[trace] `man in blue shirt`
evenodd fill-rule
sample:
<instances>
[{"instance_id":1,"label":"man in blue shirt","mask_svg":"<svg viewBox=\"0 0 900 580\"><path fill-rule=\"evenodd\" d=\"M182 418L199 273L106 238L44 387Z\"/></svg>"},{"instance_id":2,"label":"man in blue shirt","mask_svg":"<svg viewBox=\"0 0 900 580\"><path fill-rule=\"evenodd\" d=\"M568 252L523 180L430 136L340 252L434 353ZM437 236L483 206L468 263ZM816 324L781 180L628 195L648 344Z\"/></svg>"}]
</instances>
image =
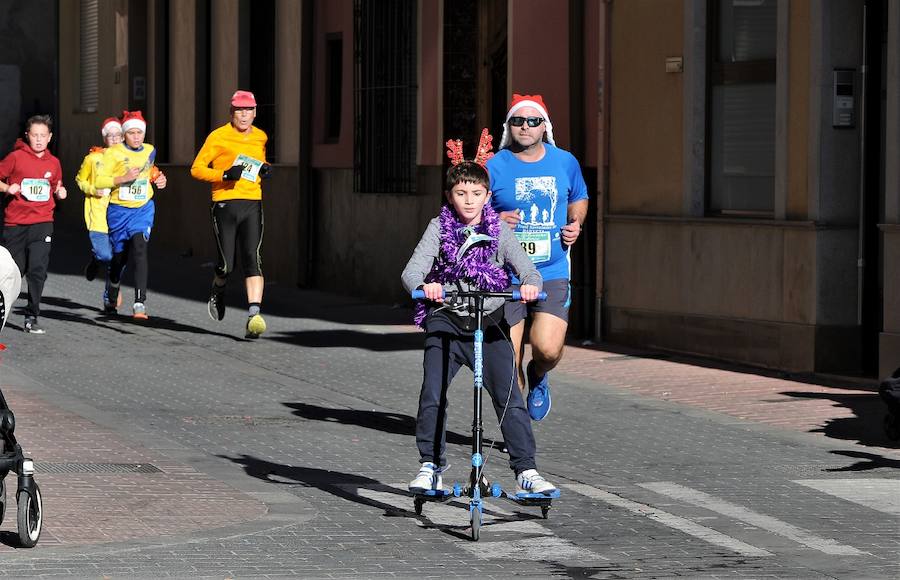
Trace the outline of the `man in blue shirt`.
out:
<instances>
[{"instance_id":1,"label":"man in blue shirt","mask_svg":"<svg viewBox=\"0 0 900 580\"><path fill-rule=\"evenodd\" d=\"M513 228L520 243L543 277L547 301L526 304L508 302L506 315L511 328L511 339L517 354L520 388L528 384L527 406L532 419L538 421L546 416L551 407L549 373L561 360L568 323L568 313L571 297L569 248L578 240L588 209L588 193L579 164L572 154L555 146L548 110L540 95L514 95L506 119L498 153L487 162L491 180L492 204L503 220ZM532 359L523 371L525 317L529 315L531 319L529 338L532 349Z\"/></svg>"}]
</instances>

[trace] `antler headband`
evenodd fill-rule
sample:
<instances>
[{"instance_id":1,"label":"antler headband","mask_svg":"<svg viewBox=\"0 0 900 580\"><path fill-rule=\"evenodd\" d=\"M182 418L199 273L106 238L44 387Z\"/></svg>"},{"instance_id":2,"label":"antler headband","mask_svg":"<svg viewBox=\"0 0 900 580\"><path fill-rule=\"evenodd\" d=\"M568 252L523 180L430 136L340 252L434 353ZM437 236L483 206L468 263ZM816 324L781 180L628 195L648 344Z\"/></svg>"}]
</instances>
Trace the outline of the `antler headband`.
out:
<instances>
[{"instance_id":1,"label":"antler headband","mask_svg":"<svg viewBox=\"0 0 900 580\"><path fill-rule=\"evenodd\" d=\"M474 159L472 161L484 167L486 163L494 154L491 150L493 149L492 142L493 138L489 133L488 128L483 128ZM446 142L447 150L447 157L451 160L451 164L455 166L465 161L462 142L459 138L455 140L451 139Z\"/></svg>"}]
</instances>

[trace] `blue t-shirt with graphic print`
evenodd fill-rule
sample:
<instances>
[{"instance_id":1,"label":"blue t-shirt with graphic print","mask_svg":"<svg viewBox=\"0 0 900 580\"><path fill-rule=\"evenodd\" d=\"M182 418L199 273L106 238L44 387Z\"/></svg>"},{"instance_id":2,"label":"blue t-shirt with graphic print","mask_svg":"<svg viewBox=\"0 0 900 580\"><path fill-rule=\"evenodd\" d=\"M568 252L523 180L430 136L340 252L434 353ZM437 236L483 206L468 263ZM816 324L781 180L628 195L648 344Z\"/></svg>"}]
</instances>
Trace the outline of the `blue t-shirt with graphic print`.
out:
<instances>
[{"instance_id":1,"label":"blue t-shirt with graphic print","mask_svg":"<svg viewBox=\"0 0 900 580\"><path fill-rule=\"evenodd\" d=\"M497 212L517 210L521 218L515 232L519 241L545 280L570 279L570 266L567 248L561 240L561 229L567 222L567 204L588 198L587 188L578 162L572 154L548 143L544 143L545 155L541 160L534 162L522 162L508 149L501 150L487 161L493 195L490 202Z\"/></svg>"}]
</instances>

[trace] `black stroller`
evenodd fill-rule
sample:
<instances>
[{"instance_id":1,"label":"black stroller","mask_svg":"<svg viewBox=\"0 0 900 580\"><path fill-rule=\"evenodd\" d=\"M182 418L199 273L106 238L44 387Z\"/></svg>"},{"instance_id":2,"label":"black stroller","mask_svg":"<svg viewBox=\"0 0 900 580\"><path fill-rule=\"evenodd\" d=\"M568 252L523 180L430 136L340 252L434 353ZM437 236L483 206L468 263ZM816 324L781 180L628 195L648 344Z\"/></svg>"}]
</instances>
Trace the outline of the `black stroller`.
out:
<instances>
[{"instance_id":1,"label":"black stroller","mask_svg":"<svg viewBox=\"0 0 900 580\"><path fill-rule=\"evenodd\" d=\"M29 548L35 546L40 536L42 527L42 501L39 487L33 478L34 464L32 459L25 456L14 435L15 418L0 390L0 524L4 520L6 508L7 496L6 478L12 470L17 474L17 486L16 491L18 536L21 546ZM9 312L20 291L21 283L21 275L8 251L0 246L0 330L4 326Z\"/></svg>"},{"instance_id":2,"label":"black stroller","mask_svg":"<svg viewBox=\"0 0 900 580\"><path fill-rule=\"evenodd\" d=\"M884 419L884 426L886 434L891 440L900 440L900 368L893 373L892 377L881 382L879 389L879 394L887 406L888 412Z\"/></svg>"}]
</instances>

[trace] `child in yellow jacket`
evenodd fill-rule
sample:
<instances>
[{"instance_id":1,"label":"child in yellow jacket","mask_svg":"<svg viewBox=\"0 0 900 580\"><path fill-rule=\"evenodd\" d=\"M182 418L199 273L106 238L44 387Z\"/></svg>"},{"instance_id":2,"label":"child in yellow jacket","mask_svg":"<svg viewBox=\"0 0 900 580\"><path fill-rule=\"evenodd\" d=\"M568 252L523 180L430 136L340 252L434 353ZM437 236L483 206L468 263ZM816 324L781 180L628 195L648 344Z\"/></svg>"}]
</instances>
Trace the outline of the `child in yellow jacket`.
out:
<instances>
[{"instance_id":1,"label":"child in yellow jacket","mask_svg":"<svg viewBox=\"0 0 900 580\"><path fill-rule=\"evenodd\" d=\"M109 236L106 214L111 192L108 188L98 189L94 183L99 173L105 148L101 147L92 147L84 159L76 177L76 184L85 193L84 216L92 249L92 257L84 269L85 278L89 281L93 281L101 265L107 270L112 257L112 247ZM101 126L101 135L106 148L123 142L123 133L121 124L117 118L111 117L104 120ZM108 294L108 274L103 296L104 304Z\"/></svg>"}]
</instances>

